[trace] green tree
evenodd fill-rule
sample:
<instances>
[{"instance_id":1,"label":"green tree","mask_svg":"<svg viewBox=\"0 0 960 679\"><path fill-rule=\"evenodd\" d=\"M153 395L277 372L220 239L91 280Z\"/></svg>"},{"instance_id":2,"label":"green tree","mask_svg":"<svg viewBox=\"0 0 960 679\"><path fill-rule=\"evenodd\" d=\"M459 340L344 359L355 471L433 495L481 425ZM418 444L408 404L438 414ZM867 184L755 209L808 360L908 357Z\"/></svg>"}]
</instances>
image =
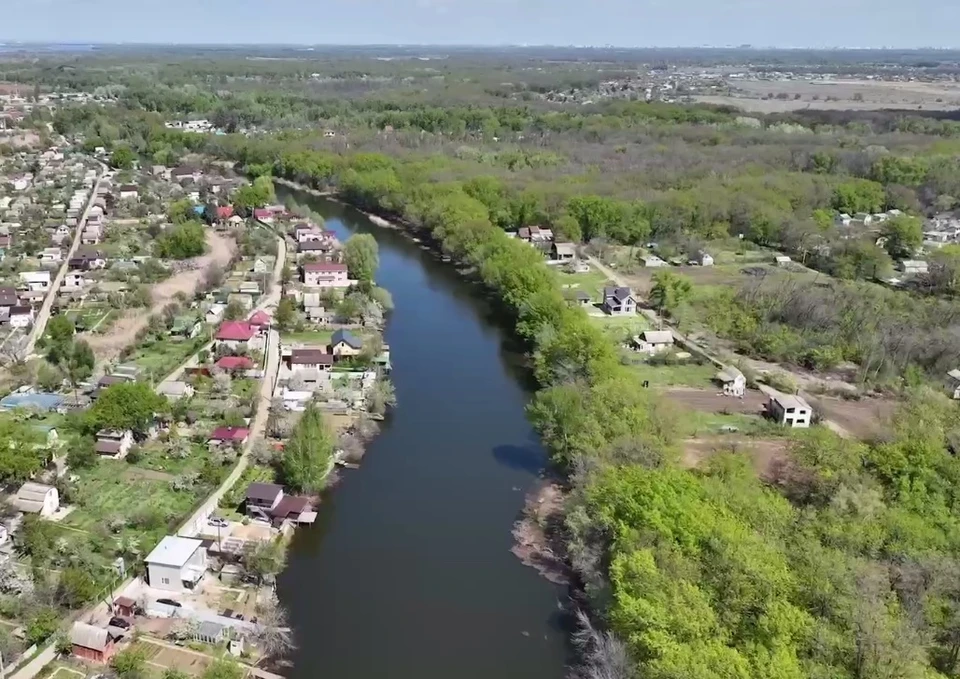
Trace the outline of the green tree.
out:
<instances>
[{"instance_id":1,"label":"green tree","mask_svg":"<svg viewBox=\"0 0 960 679\"><path fill-rule=\"evenodd\" d=\"M47 344L47 357L50 362L56 365L67 357L75 332L75 326L72 320L65 315L58 314L50 319L46 326Z\"/></svg>"},{"instance_id":2,"label":"green tree","mask_svg":"<svg viewBox=\"0 0 960 679\"><path fill-rule=\"evenodd\" d=\"M80 383L89 378L92 374L95 364L95 357L92 349L86 341L82 340L75 340L72 345L64 367L66 371L67 377L75 391L78 389Z\"/></svg>"},{"instance_id":3,"label":"green tree","mask_svg":"<svg viewBox=\"0 0 960 679\"><path fill-rule=\"evenodd\" d=\"M893 259L902 259L911 257L922 246L923 236L923 229L921 219L904 215L900 215L889 219L883 224L882 235L886 240L885 247Z\"/></svg>"},{"instance_id":4,"label":"green tree","mask_svg":"<svg viewBox=\"0 0 960 679\"><path fill-rule=\"evenodd\" d=\"M142 679L147 676L146 661L146 656L143 650L134 645L117 653L111 660L110 665L116 673L119 679Z\"/></svg>"},{"instance_id":5,"label":"green tree","mask_svg":"<svg viewBox=\"0 0 960 679\"><path fill-rule=\"evenodd\" d=\"M266 579L274 577L284 570L286 563L286 550L282 540L259 541L254 548L244 553L242 561L246 573L254 578L258 584L262 584Z\"/></svg>"},{"instance_id":6,"label":"green tree","mask_svg":"<svg viewBox=\"0 0 960 679\"><path fill-rule=\"evenodd\" d=\"M200 679L243 679L247 672L236 663L226 659L217 659L208 665L200 676Z\"/></svg>"},{"instance_id":7,"label":"green tree","mask_svg":"<svg viewBox=\"0 0 960 679\"><path fill-rule=\"evenodd\" d=\"M231 300L227 305L227 306L224 310L224 320L238 320L244 318L246 314L246 308L238 300Z\"/></svg>"},{"instance_id":8,"label":"green tree","mask_svg":"<svg viewBox=\"0 0 960 679\"><path fill-rule=\"evenodd\" d=\"M292 298L287 297L283 297L278 304L275 314L275 320L280 330L286 331L291 329L296 320L297 316L296 305Z\"/></svg>"},{"instance_id":9,"label":"green tree","mask_svg":"<svg viewBox=\"0 0 960 679\"><path fill-rule=\"evenodd\" d=\"M98 585L94 577L84 569L74 566L69 566L62 571L57 584L57 597L60 603L67 608L74 610L82 607L96 598L99 591Z\"/></svg>"},{"instance_id":10,"label":"green tree","mask_svg":"<svg viewBox=\"0 0 960 679\"><path fill-rule=\"evenodd\" d=\"M196 221L188 221L167 229L163 233L155 242L157 257L173 259L185 259L202 255L206 248L206 232L203 225Z\"/></svg>"},{"instance_id":11,"label":"green tree","mask_svg":"<svg viewBox=\"0 0 960 679\"><path fill-rule=\"evenodd\" d=\"M193 202L188 198L184 198L173 202L168 206L167 214L170 221L174 224L182 224L191 220L195 214Z\"/></svg>"},{"instance_id":12,"label":"green tree","mask_svg":"<svg viewBox=\"0 0 960 679\"><path fill-rule=\"evenodd\" d=\"M56 609L48 606L43 606L33 612L27 621L25 632L25 637L28 642L32 644L39 644L45 641L53 635L59 627L61 620L61 615Z\"/></svg>"},{"instance_id":13,"label":"green tree","mask_svg":"<svg viewBox=\"0 0 960 679\"><path fill-rule=\"evenodd\" d=\"M349 275L356 280L363 282L372 282L379 264L378 244L373 236L369 234L355 234L346 241L343 251L344 261L348 268Z\"/></svg>"},{"instance_id":14,"label":"green tree","mask_svg":"<svg viewBox=\"0 0 960 679\"><path fill-rule=\"evenodd\" d=\"M38 473L46 463L49 455L44 446L45 441L42 432L27 423L17 421L10 415L0 416L0 441L4 441L0 448L0 480L6 483L22 483Z\"/></svg>"},{"instance_id":15,"label":"green tree","mask_svg":"<svg viewBox=\"0 0 960 679\"><path fill-rule=\"evenodd\" d=\"M165 413L169 407L167 400L155 392L147 382L129 382L109 386L101 392L96 401L87 413L88 422L94 430L104 429L131 430L139 434L146 433L154 421L155 415Z\"/></svg>"},{"instance_id":16,"label":"green tree","mask_svg":"<svg viewBox=\"0 0 960 679\"><path fill-rule=\"evenodd\" d=\"M679 307L690 298L693 289L690 280L678 274L668 271L660 271L653 275L654 284L649 295L650 303L662 313L675 314Z\"/></svg>"},{"instance_id":17,"label":"green tree","mask_svg":"<svg viewBox=\"0 0 960 679\"><path fill-rule=\"evenodd\" d=\"M136 157L132 149L127 146L118 146L112 153L110 159L111 166L117 169L124 170L128 170L132 168L135 161Z\"/></svg>"},{"instance_id":18,"label":"green tree","mask_svg":"<svg viewBox=\"0 0 960 679\"><path fill-rule=\"evenodd\" d=\"M330 468L330 462L333 452L333 439L321 412L311 402L303 413L290 438L285 444L283 454L280 460L279 469L283 482L294 490L313 493L321 491Z\"/></svg>"}]
</instances>

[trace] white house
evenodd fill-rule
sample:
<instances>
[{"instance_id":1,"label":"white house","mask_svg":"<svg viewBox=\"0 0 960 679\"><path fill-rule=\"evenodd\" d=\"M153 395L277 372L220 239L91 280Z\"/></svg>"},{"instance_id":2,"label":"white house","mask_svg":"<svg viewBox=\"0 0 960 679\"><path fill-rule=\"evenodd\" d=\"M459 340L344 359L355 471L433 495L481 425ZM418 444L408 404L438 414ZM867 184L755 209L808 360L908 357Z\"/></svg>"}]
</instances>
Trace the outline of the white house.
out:
<instances>
[{"instance_id":1,"label":"white house","mask_svg":"<svg viewBox=\"0 0 960 679\"><path fill-rule=\"evenodd\" d=\"M7 320L12 328L27 328L34 322L35 316L32 306L24 306L16 305L9 307Z\"/></svg>"},{"instance_id":2,"label":"white house","mask_svg":"<svg viewBox=\"0 0 960 679\"><path fill-rule=\"evenodd\" d=\"M61 290L66 291L82 290L86 283L86 279L82 273L75 271L66 274L62 282Z\"/></svg>"},{"instance_id":3,"label":"white house","mask_svg":"<svg viewBox=\"0 0 960 679\"><path fill-rule=\"evenodd\" d=\"M608 314L615 315L631 315L636 313L637 304L630 288L626 287L605 287L603 293L603 308Z\"/></svg>"},{"instance_id":4,"label":"white house","mask_svg":"<svg viewBox=\"0 0 960 679\"><path fill-rule=\"evenodd\" d=\"M304 286L323 288L345 288L350 286L351 282L348 278L346 265L341 263L323 262L313 262L302 265Z\"/></svg>"},{"instance_id":5,"label":"white house","mask_svg":"<svg viewBox=\"0 0 960 679\"><path fill-rule=\"evenodd\" d=\"M928 265L926 261L922 260L902 260L899 265L901 272L905 275L909 275L926 274L928 271Z\"/></svg>"},{"instance_id":6,"label":"white house","mask_svg":"<svg viewBox=\"0 0 960 679\"><path fill-rule=\"evenodd\" d=\"M42 517L48 517L54 514L59 508L59 493L55 487L33 482L27 482L22 485L17 493L15 505L21 512L38 514Z\"/></svg>"},{"instance_id":7,"label":"white house","mask_svg":"<svg viewBox=\"0 0 960 679\"><path fill-rule=\"evenodd\" d=\"M31 291L47 291L51 283L50 271L30 271L28 272L20 272L19 277L20 281Z\"/></svg>"},{"instance_id":8,"label":"white house","mask_svg":"<svg viewBox=\"0 0 960 679\"><path fill-rule=\"evenodd\" d=\"M160 384L157 388L157 393L166 397L167 399L172 401L184 398L188 398L194 394L194 387L186 382L179 380L173 381L166 381Z\"/></svg>"},{"instance_id":9,"label":"white house","mask_svg":"<svg viewBox=\"0 0 960 679\"><path fill-rule=\"evenodd\" d=\"M181 592L187 589L193 589L204 575L207 565L206 551L201 540L176 536L166 536L145 559L149 584L152 588L176 592Z\"/></svg>"},{"instance_id":10,"label":"white house","mask_svg":"<svg viewBox=\"0 0 960 679\"><path fill-rule=\"evenodd\" d=\"M746 387L746 379L740 370L734 367L726 367L716 374L716 378L723 386L724 395L739 397L744 395Z\"/></svg>"},{"instance_id":11,"label":"white house","mask_svg":"<svg viewBox=\"0 0 960 679\"><path fill-rule=\"evenodd\" d=\"M138 187L134 185L124 185L119 188L119 198L123 200L124 199L137 199L139 194L138 191Z\"/></svg>"},{"instance_id":12,"label":"white house","mask_svg":"<svg viewBox=\"0 0 960 679\"><path fill-rule=\"evenodd\" d=\"M44 248L40 253L39 258L40 263L57 263L62 262L63 256L62 250L58 247L52 247L48 248Z\"/></svg>"},{"instance_id":13,"label":"white house","mask_svg":"<svg viewBox=\"0 0 960 679\"><path fill-rule=\"evenodd\" d=\"M792 259L788 256L784 255L777 255L774 259L775 264L779 266L785 266L791 263Z\"/></svg>"},{"instance_id":14,"label":"white house","mask_svg":"<svg viewBox=\"0 0 960 679\"><path fill-rule=\"evenodd\" d=\"M948 389L951 394L952 398L960 400L960 369L952 369L947 374L947 379Z\"/></svg>"},{"instance_id":15,"label":"white house","mask_svg":"<svg viewBox=\"0 0 960 679\"><path fill-rule=\"evenodd\" d=\"M667 265L667 262L661 258L655 255L645 255L640 257L640 260L644 267L651 268L661 268Z\"/></svg>"},{"instance_id":16,"label":"white house","mask_svg":"<svg viewBox=\"0 0 960 679\"><path fill-rule=\"evenodd\" d=\"M702 266L710 266L714 265L714 258L708 253L701 251L699 254L699 264Z\"/></svg>"},{"instance_id":17,"label":"white house","mask_svg":"<svg viewBox=\"0 0 960 679\"><path fill-rule=\"evenodd\" d=\"M805 428L810 426L812 419L812 408L805 400L798 396L783 394L778 394L769 398L767 409L771 417L780 424L795 428Z\"/></svg>"},{"instance_id":18,"label":"white house","mask_svg":"<svg viewBox=\"0 0 960 679\"><path fill-rule=\"evenodd\" d=\"M122 459L126 457L134 442L132 431L128 430L101 430L96 434L95 452L102 457L113 459Z\"/></svg>"},{"instance_id":19,"label":"white house","mask_svg":"<svg viewBox=\"0 0 960 679\"><path fill-rule=\"evenodd\" d=\"M673 345L674 339L671 330L660 330L658 331L645 331L633 338L633 347L637 351L651 355L670 349Z\"/></svg>"}]
</instances>

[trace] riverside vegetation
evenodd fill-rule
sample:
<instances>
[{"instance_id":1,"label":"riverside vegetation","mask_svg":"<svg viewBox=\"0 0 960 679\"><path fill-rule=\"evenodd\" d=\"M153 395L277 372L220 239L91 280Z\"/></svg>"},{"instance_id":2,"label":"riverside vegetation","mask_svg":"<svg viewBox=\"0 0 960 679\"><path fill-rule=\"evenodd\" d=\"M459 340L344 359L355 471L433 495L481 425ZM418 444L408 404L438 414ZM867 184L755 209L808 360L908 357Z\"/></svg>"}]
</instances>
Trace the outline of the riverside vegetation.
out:
<instances>
[{"instance_id":1,"label":"riverside vegetation","mask_svg":"<svg viewBox=\"0 0 960 679\"><path fill-rule=\"evenodd\" d=\"M591 612L583 634L583 677L697 678L927 678L956 675L960 656L960 464L954 454L960 442L956 405L919 384L960 354L950 273L955 252L945 251L924 291L882 291L866 281L916 238L916 221L895 220L883 249L865 237L845 240L833 224L832 212L899 208L912 215L956 204L956 123L891 114L866 114L859 119L801 114L746 123L732 110L625 103L570 112L523 107L412 104L365 100L332 106L293 94L263 93L258 114L284 100L318 120L338 115L359 136L353 151L332 148L315 132L290 130L271 137L190 135L163 129L153 111L212 111L231 106L242 117L255 100L218 97L173 85L149 96L134 87L120 94L119 112L66 108L54 123L63 131L82 131L90 143L126 144L165 160L193 151L235 160L252 175L284 177L316 188L336 190L345 201L429 232L447 256L470 270L503 304L529 348L540 389L529 405L529 416L569 483L563 539ZM741 455L719 455L694 471L679 467L680 427L676 413L621 365L615 345L581 310L566 305L556 278L537 251L506 236L503 229L548 222L563 239L637 245L652 237L677 246L740 235L757 245L782 247L837 277L822 288L798 285L793 294L760 295L733 316L751 290L725 292L710 323L747 346L773 336L787 339L754 351L798 361L830 352L863 365L867 348L886 357L866 372L879 378L909 377L905 404L886 439L869 443L846 441L818 428L798 436L787 459L769 479L760 480ZM923 354L918 337L935 330L942 349ZM821 312L815 325L796 306L799 297ZM539 146L515 144L519 134L534 135ZM491 148L495 134L515 143ZM896 328L909 333L895 343Z\"/></svg>"}]
</instances>

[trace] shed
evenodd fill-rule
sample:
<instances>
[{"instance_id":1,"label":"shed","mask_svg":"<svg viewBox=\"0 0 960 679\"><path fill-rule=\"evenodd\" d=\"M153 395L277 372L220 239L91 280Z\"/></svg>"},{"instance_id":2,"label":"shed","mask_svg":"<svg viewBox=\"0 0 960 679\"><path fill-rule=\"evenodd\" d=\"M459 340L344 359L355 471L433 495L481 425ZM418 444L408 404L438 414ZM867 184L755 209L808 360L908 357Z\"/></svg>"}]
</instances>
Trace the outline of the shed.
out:
<instances>
[{"instance_id":1,"label":"shed","mask_svg":"<svg viewBox=\"0 0 960 679\"><path fill-rule=\"evenodd\" d=\"M206 643L217 645L224 641L226 629L224 626L212 621L202 621L193 637L197 640Z\"/></svg>"},{"instance_id":2,"label":"shed","mask_svg":"<svg viewBox=\"0 0 960 679\"><path fill-rule=\"evenodd\" d=\"M25 482L18 491L15 502L16 508L25 513L34 513L44 517L48 517L54 514L59 508L59 496L58 491L54 486L32 482Z\"/></svg>"},{"instance_id":3,"label":"shed","mask_svg":"<svg viewBox=\"0 0 960 679\"><path fill-rule=\"evenodd\" d=\"M70 640L72 647L72 653L76 656L91 661L101 663L107 663L115 653L116 649L114 639L106 628L101 628L79 621L74 623L70 633Z\"/></svg>"}]
</instances>

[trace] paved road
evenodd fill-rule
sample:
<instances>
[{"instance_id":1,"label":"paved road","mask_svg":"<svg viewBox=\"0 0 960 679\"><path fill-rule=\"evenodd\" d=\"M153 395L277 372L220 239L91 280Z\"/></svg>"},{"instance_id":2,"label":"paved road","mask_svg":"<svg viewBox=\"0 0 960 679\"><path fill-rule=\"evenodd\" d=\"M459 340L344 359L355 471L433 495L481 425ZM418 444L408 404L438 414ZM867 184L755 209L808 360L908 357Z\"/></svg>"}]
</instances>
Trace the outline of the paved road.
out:
<instances>
[{"instance_id":1,"label":"paved road","mask_svg":"<svg viewBox=\"0 0 960 679\"><path fill-rule=\"evenodd\" d=\"M107 170L106 166L101 163L101 170L92 188L88 201L79 221L69 250L56 276L36 318L23 350L23 356L28 357L33 355L37 339L42 336L52 308L53 303L59 293L60 287L69 268L69 260L73 258L81 242L81 235L86 225L90 209L93 205L100 184Z\"/></svg>"}]
</instances>

